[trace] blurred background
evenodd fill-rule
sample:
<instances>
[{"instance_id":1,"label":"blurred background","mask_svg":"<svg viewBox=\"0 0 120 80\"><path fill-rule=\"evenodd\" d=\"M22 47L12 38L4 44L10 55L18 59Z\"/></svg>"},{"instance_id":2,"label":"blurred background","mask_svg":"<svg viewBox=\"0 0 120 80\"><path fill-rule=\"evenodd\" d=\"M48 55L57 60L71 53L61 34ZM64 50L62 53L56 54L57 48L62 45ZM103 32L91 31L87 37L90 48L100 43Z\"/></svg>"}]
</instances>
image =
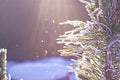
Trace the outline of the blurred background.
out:
<instances>
[{"instance_id":1,"label":"blurred background","mask_svg":"<svg viewBox=\"0 0 120 80\"><path fill-rule=\"evenodd\" d=\"M87 13L84 8L83 4L82 4L77 0L0 0L0 48L7 48L8 50L8 60L15 60L19 61L31 59L41 58L49 56L59 56L58 52L56 51L62 47L56 44L56 38L58 38L58 36L63 34L65 31L70 30L72 28L65 25L66 26L59 26L58 23L61 22L69 20L80 20L85 21L87 17Z\"/></svg>"},{"instance_id":2,"label":"blurred background","mask_svg":"<svg viewBox=\"0 0 120 80\"><path fill-rule=\"evenodd\" d=\"M61 35L65 33L63 32L70 30L74 28L72 26L64 25L61 26L57 24L60 22L63 22L69 20L79 20L86 21L86 19L88 19L87 13L84 7L84 5L77 0L0 0L0 48L6 48L8 51L8 61L21 61L32 60L41 59L49 57L56 57L60 56L58 52L56 51L62 48L62 45L58 45L56 40L60 34Z\"/></svg>"}]
</instances>

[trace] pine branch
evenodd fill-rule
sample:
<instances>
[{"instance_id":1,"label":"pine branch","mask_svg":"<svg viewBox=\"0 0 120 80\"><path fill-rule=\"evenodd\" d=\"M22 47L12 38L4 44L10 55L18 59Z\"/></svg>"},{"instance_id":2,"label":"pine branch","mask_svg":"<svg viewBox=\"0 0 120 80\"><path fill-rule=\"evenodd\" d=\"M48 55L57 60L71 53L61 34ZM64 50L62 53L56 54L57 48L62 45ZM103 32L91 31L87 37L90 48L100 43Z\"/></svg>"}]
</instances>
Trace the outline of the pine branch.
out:
<instances>
[{"instance_id":1,"label":"pine branch","mask_svg":"<svg viewBox=\"0 0 120 80\"><path fill-rule=\"evenodd\" d=\"M76 76L77 76L77 80L116 80L120 80L120 1L118 0L92 0L86 1L88 0L79 0L86 5L87 6L85 6L91 19L91 21L84 22L80 21L69 21L61 23L59 24L69 24L74 26L76 28L72 30L65 32L65 34L60 36L58 39L58 43L66 45L64 47L64 49L60 50L59 50L62 55L68 56L72 55L76 57L77 59L78 60L73 60L73 64L70 66L73 66L73 68L71 68L71 71L75 72Z\"/></svg>"}]
</instances>

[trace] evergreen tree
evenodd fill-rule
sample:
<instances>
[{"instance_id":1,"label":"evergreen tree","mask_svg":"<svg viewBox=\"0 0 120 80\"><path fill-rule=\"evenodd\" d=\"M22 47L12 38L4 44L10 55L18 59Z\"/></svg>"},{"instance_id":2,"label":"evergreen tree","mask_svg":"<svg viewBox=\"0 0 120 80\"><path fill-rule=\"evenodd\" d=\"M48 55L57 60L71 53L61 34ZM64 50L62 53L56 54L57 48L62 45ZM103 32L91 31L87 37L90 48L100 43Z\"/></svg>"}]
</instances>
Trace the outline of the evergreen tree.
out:
<instances>
[{"instance_id":1,"label":"evergreen tree","mask_svg":"<svg viewBox=\"0 0 120 80\"><path fill-rule=\"evenodd\" d=\"M6 56L7 50L5 49L0 49L0 80L7 80L6 71Z\"/></svg>"},{"instance_id":2,"label":"evergreen tree","mask_svg":"<svg viewBox=\"0 0 120 80\"><path fill-rule=\"evenodd\" d=\"M0 48L0 80L11 80L11 76L9 74L7 78L7 75L6 68L7 62L6 58L7 60L7 49L2 48L1 50Z\"/></svg>"},{"instance_id":3,"label":"evergreen tree","mask_svg":"<svg viewBox=\"0 0 120 80\"><path fill-rule=\"evenodd\" d=\"M65 34L60 36L58 39L57 38L59 44L64 44L64 46L62 50L59 50L62 56L74 56L78 59L72 59L73 63L72 65L71 63L71 67L69 67L72 72L75 72L77 80L120 80L120 0L78 0L85 4L85 6L91 19L92 20L84 22L82 21L68 21L60 23L61 24L69 24L74 26L74 29L70 31L65 32Z\"/></svg>"}]
</instances>

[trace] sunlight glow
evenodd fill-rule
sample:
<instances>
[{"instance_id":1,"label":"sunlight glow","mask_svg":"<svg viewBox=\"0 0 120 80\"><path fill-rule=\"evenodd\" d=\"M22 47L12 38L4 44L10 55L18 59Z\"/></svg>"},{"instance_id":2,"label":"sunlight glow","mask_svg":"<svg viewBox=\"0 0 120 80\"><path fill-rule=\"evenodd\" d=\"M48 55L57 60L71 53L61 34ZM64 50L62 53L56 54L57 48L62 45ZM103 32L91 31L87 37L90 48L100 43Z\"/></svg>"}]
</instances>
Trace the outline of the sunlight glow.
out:
<instances>
[{"instance_id":1,"label":"sunlight glow","mask_svg":"<svg viewBox=\"0 0 120 80\"><path fill-rule=\"evenodd\" d=\"M62 22L68 20L70 15L79 14L73 11L76 10L77 10L75 6L77 5L72 1L74 0L39 0L39 3L37 12L36 21L35 21L36 23L33 29L33 32L31 34L30 45L35 47L36 48L38 52L42 52L38 54L43 54L45 53L45 49L47 49L49 54L54 53L54 55L57 51L57 47L58 47L56 43L56 39L61 32L62 34L64 30L67 30L67 27L63 27L63 28L58 27L60 22ZM43 45L43 41L44 39L44 43ZM71 12L73 13L70 13ZM49 52L50 51L52 52Z\"/></svg>"},{"instance_id":2,"label":"sunlight glow","mask_svg":"<svg viewBox=\"0 0 120 80\"><path fill-rule=\"evenodd\" d=\"M58 20L61 20L61 16L63 16L63 15L67 17L68 16L67 11L66 11L67 9L66 8L68 3L68 0L40 0L39 3L40 3L39 6L38 10L37 19L36 23L37 23L35 27L34 28L33 33L32 31L32 36L33 36L35 37L31 39L31 42L35 42L30 44L32 45L34 44L38 44L34 46L37 46L37 49L40 49L41 46L40 47L38 43L40 42L43 43L43 40L45 41L46 40L55 41L53 37L57 36L57 26L60 21ZM52 45L55 46L55 42L53 45L53 41L49 47L52 48ZM64 15L63 13L62 15L61 12L64 10ZM44 36L45 39L43 39L42 40L42 36ZM55 50L57 51L57 46L54 48L56 48ZM49 31L53 31L51 32L49 34ZM47 53L46 50L45 53ZM66 9L65 11L64 9L65 9ZM45 50L41 50L43 51ZM44 48L41 48L42 49Z\"/></svg>"}]
</instances>

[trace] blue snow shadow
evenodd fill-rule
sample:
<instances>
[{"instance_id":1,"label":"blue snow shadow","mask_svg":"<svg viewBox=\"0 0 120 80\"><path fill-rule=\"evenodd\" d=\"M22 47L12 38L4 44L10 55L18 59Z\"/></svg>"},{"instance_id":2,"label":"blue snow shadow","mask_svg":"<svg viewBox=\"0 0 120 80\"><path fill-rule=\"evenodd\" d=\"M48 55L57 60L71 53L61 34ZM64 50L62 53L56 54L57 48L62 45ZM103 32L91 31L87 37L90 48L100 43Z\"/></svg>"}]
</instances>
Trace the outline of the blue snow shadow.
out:
<instances>
[{"instance_id":1,"label":"blue snow shadow","mask_svg":"<svg viewBox=\"0 0 120 80\"><path fill-rule=\"evenodd\" d=\"M67 60L63 58L57 57L52 57L50 58L46 58L41 60L31 61L27 61L22 63L8 62L8 72L11 76L12 78L16 80L21 80L19 79L24 80L62 80L60 79L67 77L67 76L70 78L67 80L75 80L75 76L73 74L67 75L70 73L68 73L69 69L65 66L70 66L68 65L72 62L69 60ZM10 65L12 64L13 66Z\"/></svg>"}]
</instances>

